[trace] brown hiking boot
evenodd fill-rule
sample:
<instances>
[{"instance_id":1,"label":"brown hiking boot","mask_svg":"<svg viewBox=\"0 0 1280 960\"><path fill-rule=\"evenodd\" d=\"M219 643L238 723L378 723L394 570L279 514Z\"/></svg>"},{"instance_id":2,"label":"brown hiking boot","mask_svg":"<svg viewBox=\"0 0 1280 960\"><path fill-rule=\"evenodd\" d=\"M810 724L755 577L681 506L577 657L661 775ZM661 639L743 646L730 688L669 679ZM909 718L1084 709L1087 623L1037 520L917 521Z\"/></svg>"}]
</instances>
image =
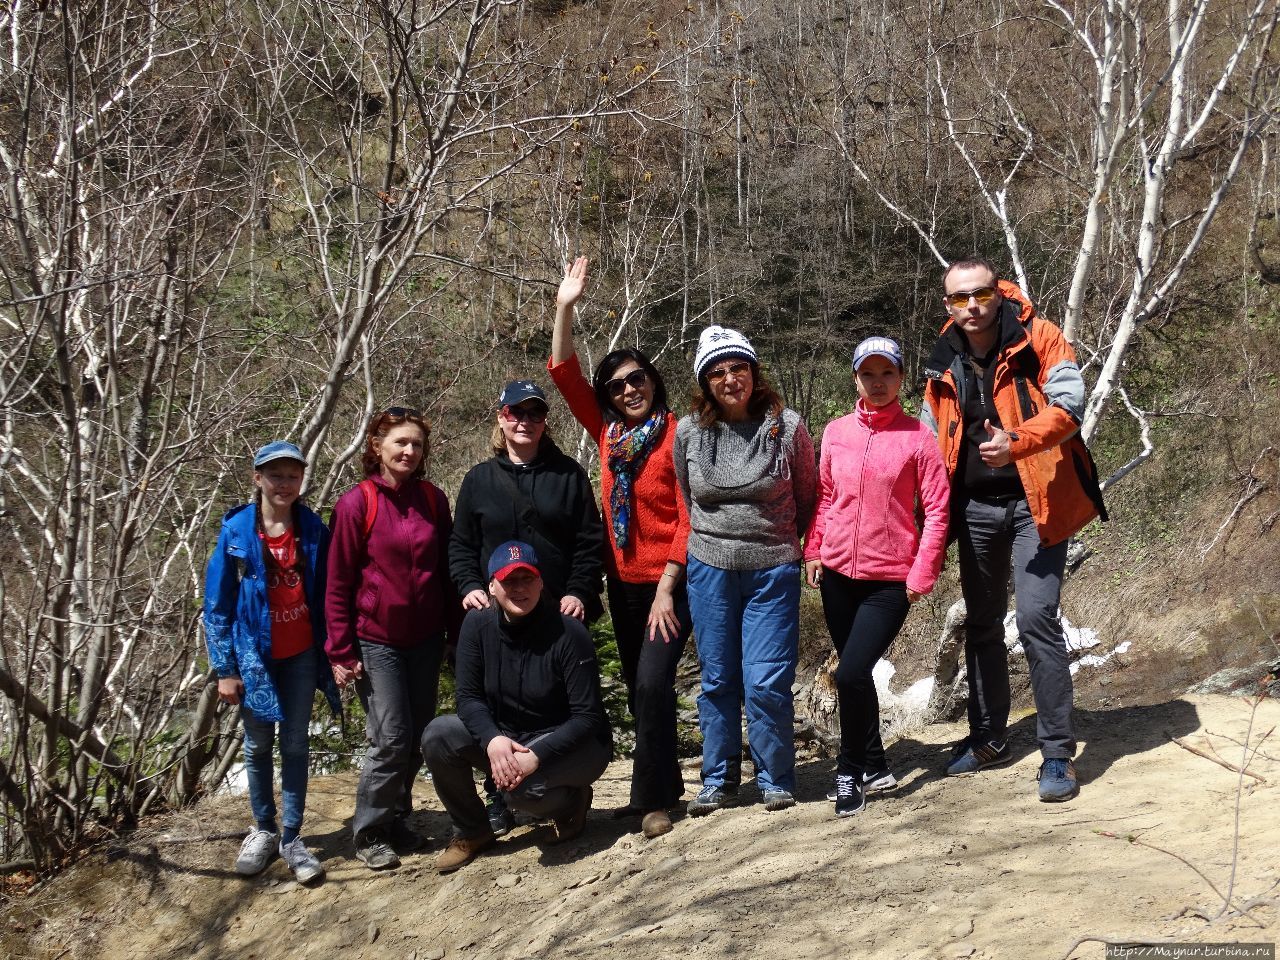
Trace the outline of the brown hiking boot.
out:
<instances>
[{"instance_id":1,"label":"brown hiking boot","mask_svg":"<svg viewBox=\"0 0 1280 960\"><path fill-rule=\"evenodd\" d=\"M483 851L492 847L496 841L496 837L491 833L471 838L454 837L437 858L436 865L438 872L442 874L454 871L470 862Z\"/></svg>"},{"instance_id":2,"label":"brown hiking boot","mask_svg":"<svg viewBox=\"0 0 1280 960\"><path fill-rule=\"evenodd\" d=\"M592 786L578 788L578 794L567 810L553 819L556 831L556 838L553 842L559 844L565 843L577 838L584 830L593 797Z\"/></svg>"},{"instance_id":3,"label":"brown hiking boot","mask_svg":"<svg viewBox=\"0 0 1280 960\"><path fill-rule=\"evenodd\" d=\"M642 821L642 827L643 835L647 838L652 839L670 832L674 828L667 810L654 810L645 814Z\"/></svg>"}]
</instances>

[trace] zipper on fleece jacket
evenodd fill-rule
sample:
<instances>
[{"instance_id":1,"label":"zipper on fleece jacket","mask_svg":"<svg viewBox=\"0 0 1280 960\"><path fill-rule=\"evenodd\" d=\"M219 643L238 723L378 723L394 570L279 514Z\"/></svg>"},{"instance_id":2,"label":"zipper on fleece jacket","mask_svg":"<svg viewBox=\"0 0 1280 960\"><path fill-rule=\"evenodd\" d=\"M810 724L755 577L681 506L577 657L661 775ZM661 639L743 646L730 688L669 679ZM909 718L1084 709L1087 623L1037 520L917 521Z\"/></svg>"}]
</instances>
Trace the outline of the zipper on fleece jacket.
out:
<instances>
[{"instance_id":1,"label":"zipper on fleece jacket","mask_svg":"<svg viewBox=\"0 0 1280 960\"><path fill-rule=\"evenodd\" d=\"M871 418L869 415L866 425L867 435L859 471L858 498L858 508L856 514L854 533L854 562L853 571L856 577L861 568L860 559L861 542L860 531L861 519L864 507L863 491L866 471L870 456L871 447L874 436L874 428L870 422Z\"/></svg>"}]
</instances>

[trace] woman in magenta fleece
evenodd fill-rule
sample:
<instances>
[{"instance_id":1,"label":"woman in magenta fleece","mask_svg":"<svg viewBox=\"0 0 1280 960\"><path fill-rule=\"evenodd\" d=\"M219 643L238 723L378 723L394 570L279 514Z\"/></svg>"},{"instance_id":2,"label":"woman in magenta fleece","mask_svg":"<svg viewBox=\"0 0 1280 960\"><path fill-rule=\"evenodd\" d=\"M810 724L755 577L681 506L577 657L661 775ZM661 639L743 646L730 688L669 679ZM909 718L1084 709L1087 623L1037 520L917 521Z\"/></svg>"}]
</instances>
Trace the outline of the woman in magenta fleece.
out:
<instances>
[{"instance_id":1,"label":"woman in magenta fleece","mask_svg":"<svg viewBox=\"0 0 1280 960\"><path fill-rule=\"evenodd\" d=\"M420 740L423 729L434 716L440 667L447 644L455 640L461 617L460 601L448 574L447 550L452 524L446 495L424 479L431 429L417 410L393 406L371 419L362 458L365 480L344 494L334 505L326 597L327 653L339 687L353 682L367 715L367 754L358 785L353 827L357 857L373 870L397 866L397 853L418 848L422 841L405 823L411 808L411 787L422 762Z\"/></svg>"},{"instance_id":2,"label":"woman in magenta fleece","mask_svg":"<svg viewBox=\"0 0 1280 960\"><path fill-rule=\"evenodd\" d=\"M841 734L834 798L838 817L850 816L864 809L866 793L893 788L898 784L888 767L879 731L879 707L871 670L892 644L912 604L932 590L942 566L946 545L949 493L947 474L935 438L925 426L905 413L897 400L903 377L901 352L896 342L886 337L871 337L857 346L852 363L859 399L854 412L830 422L822 435L817 509L806 540L805 563L808 583L821 589L825 617L840 659L836 672ZM924 510L924 531L918 531L914 517L917 499Z\"/></svg>"}]
</instances>

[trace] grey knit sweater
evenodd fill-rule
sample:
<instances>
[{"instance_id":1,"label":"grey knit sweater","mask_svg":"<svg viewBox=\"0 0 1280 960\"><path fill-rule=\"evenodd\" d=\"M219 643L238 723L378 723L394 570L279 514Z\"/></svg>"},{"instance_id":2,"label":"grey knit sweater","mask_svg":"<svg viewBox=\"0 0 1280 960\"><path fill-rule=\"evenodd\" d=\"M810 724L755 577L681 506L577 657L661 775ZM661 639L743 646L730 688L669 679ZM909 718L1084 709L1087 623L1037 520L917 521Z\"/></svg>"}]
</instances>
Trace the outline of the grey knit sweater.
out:
<instances>
[{"instance_id":1,"label":"grey knit sweater","mask_svg":"<svg viewBox=\"0 0 1280 960\"><path fill-rule=\"evenodd\" d=\"M813 443L798 413L784 408L779 422L772 417L737 423L720 423L703 429L692 414L679 420L673 450L676 477L690 515L689 555L708 565L730 570L762 569L797 561L801 556L800 536L806 531L816 505L816 473Z\"/></svg>"}]
</instances>

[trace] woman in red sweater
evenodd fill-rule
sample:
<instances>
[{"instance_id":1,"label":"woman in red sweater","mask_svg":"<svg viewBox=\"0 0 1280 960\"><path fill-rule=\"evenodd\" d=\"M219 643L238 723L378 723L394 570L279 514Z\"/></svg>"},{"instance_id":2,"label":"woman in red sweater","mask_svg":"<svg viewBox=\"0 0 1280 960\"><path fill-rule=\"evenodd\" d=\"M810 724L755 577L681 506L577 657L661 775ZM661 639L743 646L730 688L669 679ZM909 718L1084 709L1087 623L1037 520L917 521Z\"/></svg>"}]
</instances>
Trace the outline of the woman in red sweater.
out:
<instances>
[{"instance_id":1,"label":"woman in red sweater","mask_svg":"<svg viewBox=\"0 0 1280 960\"><path fill-rule=\"evenodd\" d=\"M835 801L837 817L852 816L865 808L865 793L891 789L898 784L888 766L879 730L879 708L872 670L894 641L912 605L933 590L945 555L949 497L947 473L937 444L929 429L903 411L897 398L904 378L899 344L887 337L871 337L857 345L852 368L859 398L854 412L830 422L822 434L817 508L806 539L804 558L808 583L821 590L825 616L839 660L836 672L841 738L835 789L828 798ZM924 514L923 530L917 529L915 509L918 502Z\"/></svg>"},{"instance_id":2,"label":"woman in red sweater","mask_svg":"<svg viewBox=\"0 0 1280 960\"><path fill-rule=\"evenodd\" d=\"M612 351L598 364L590 384L582 373L572 341L573 309L585 290L589 259L580 256L570 265L559 288L549 373L573 414L599 445L603 510L611 548L606 555L609 606L636 731L630 804L623 812L643 815L642 830L650 839L672 830L668 810L677 805L685 789L677 757L675 671L692 628L684 581L685 552L689 529L688 515L676 484L672 453L676 419L668 409L664 379L646 356L631 347Z\"/></svg>"}]
</instances>

